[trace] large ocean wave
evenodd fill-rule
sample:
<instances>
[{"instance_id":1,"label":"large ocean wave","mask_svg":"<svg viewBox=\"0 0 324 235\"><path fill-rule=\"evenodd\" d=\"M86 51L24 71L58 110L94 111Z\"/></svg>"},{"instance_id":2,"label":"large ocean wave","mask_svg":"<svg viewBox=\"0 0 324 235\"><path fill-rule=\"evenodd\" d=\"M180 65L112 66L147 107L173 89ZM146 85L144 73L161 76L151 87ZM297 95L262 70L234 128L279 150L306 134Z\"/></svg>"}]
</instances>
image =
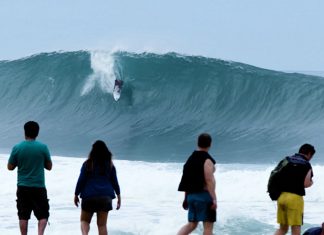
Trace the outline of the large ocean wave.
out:
<instances>
[{"instance_id":1,"label":"large ocean wave","mask_svg":"<svg viewBox=\"0 0 324 235\"><path fill-rule=\"evenodd\" d=\"M186 56L173 53L160 55L147 53L139 54L124 52L98 52L78 51L67 52L44 53L12 61L0 61L0 131L0 150L9 151L12 146L23 137L23 123L29 120L36 120L41 124L40 140L47 143L54 154L77 156L86 155L95 139L104 139L119 159L155 161L183 161L195 147L197 135L202 132L210 132L214 139L212 153L219 162L255 163L276 161L285 155L296 152L301 144L308 142L315 145L318 152L323 151L324 146L321 142L324 136L324 78L294 73L285 73L263 69L244 64L196 56ZM120 99L117 103L112 96L113 85L116 78L124 80L124 85ZM318 158L313 160L324 162Z\"/></svg>"}]
</instances>

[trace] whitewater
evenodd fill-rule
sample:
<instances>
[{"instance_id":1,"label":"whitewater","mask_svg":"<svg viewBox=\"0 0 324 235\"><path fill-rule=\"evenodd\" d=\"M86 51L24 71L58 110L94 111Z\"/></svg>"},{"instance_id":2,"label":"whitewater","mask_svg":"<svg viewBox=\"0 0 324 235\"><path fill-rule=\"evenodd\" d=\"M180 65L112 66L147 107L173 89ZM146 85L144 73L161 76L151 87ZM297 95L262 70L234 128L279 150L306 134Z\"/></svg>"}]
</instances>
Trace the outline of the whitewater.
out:
<instances>
[{"instance_id":1,"label":"whitewater","mask_svg":"<svg viewBox=\"0 0 324 235\"><path fill-rule=\"evenodd\" d=\"M0 163L3 167L0 176L3 185L0 195L0 215L2 222L0 234L19 234L15 198L17 172L5 170L11 147L23 139L23 124L31 119L40 123L39 140L47 144L53 156L53 170L46 173L46 182L50 203L50 223L45 234L80 234L79 222L80 208L76 208L73 203L74 190L81 166L96 139L104 140L113 153L122 195L122 208L118 211L114 210L109 213L108 226L110 234L121 235L174 235L187 220L187 212L181 208L183 194L177 191L184 162L195 148L197 136L202 132L209 132L213 138L213 144L210 152L217 162L215 177L218 201L217 220L214 234L271 235L276 230L276 203L271 201L266 192L267 180L276 163L284 157L297 152L300 145L307 142L313 144L317 151L312 161L314 172L314 185L306 191L304 224L303 231L312 226L316 226L323 222L324 194L324 161L322 157L324 146L321 141L324 137L324 77L267 70L240 63L196 56L189 56L173 53L163 54L118 52L112 53L100 51L43 53L11 61L0 61ZM111 95L115 79L123 79L124 85L120 100L116 103ZM30 234L36 233L37 221L33 217L30 222ZM94 217L90 234L96 234L96 226ZM200 226L194 234L202 234Z\"/></svg>"},{"instance_id":2,"label":"whitewater","mask_svg":"<svg viewBox=\"0 0 324 235\"><path fill-rule=\"evenodd\" d=\"M114 160L121 188L122 206L120 210L114 210L109 213L108 226L110 234L121 235L147 235L151 234L158 235L170 235L175 234L181 226L186 223L187 213L181 208L183 194L176 190L181 177L182 163L149 163L136 161ZM219 164L215 173L218 202L217 218L214 233L227 235L238 234L268 235L273 233L276 227L276 203L271 201L266 192L266 181L274 165ZM83 158L59 157L54 156L53 161L53 170L46 173L46 182L50 204L50 224L46 230L46 234L80 234L80 227L79 223L80 209L75 207L73 203L74 191ZM2 182L0 213L2 224L0 228L0 234L10 235L19 233L18 222L15 205L16 173L4 170L0 173ZM307 189L307 195L305 199L305 213L303 229L321 224L323 218L324 198L324 193L321 186L324 182L324 166L315 165L314 169L315 175L313 188ZM35 234L37 230L37 221L33 216L29 225L30 234ZM0 165L6 166L8 155L0 155ZM92 222L90 234L96 234L95 216ZM198 230L192 234L202 234L201 224ZM116 208L116 201L112 204Z\"/></svg>"}]
</instances>

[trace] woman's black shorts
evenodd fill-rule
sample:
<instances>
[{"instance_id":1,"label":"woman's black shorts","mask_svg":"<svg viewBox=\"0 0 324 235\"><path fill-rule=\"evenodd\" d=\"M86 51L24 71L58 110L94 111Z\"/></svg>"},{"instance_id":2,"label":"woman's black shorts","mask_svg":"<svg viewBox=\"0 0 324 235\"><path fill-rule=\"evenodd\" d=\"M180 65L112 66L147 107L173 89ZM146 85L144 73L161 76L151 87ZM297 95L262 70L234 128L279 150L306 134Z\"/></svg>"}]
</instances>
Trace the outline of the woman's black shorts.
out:
<instances>
[{"instance_id":1,"label":"woman's black shorts","mask_svg":"<svg viewBox=\"0 0 324 235\"><path fill-rule=\"evenodd\" d=\"M110 197L106 196L107 197L94 197L90 198L82 199L81 206L82 210L93 213L94 212L107 212L111 210L112 210L112 200Z\"/></svg>"}]
</instances>

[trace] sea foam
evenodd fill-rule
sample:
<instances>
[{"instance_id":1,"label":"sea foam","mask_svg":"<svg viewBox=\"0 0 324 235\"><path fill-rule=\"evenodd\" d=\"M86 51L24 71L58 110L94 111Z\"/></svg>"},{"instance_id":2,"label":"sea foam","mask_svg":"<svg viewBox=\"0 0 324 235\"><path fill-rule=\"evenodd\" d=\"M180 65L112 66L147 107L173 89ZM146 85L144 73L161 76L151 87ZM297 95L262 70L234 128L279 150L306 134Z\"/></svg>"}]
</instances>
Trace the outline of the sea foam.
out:
<instances>
[{"instance_id":1,"label":"sea foam","mask_svg":"<svg viewBox=\"0 0 324 235\"><path fill-rule=\"evenodd\" d=\"M181 205L184 193L176 191L180 180L182 171L182 163L152 163L135 161L115 160L119 182L121 187L122 205L119 211L114 210L109 213L108 226L110 234L121 235L169 235L176 234L180 227L187 222L187 212L182 209ZM276 227L276 203L271 201L266 192L267 179L274 165L221 164L217 168L215 175L217 184L216 188L218 200L217 221L215 227L215 232L222 235L243 234L265 235L272 234ZM84 158L57 157L53 156L53 171L46 171L46 182L50 204L50 224L46 229L46 234L80 234L80 227L79 223L80 209L74 206L73 199L75 186ZM2 223L0 234L10 235L19 233L18 222L15 200L16 182L16 171L12 172L4 169L7 163L8 155L1 154L0 161L4 170L0 172L0 176L2 183L2 189L0 193L0 216ZM322 214L324 206L324 193L321 186L324 182L324 167L320 165L314 165L314 186L308 189L305 199L305 215L304 219L305 225L303 229L321 223L323 219ZM37 229L37 220L32 216L29 225L29 234L35 234ZM97 234L96 219L94 215L90 234ZM201 224L194 234L201 234ZM115 200L112 206L116 207Z\"/></svg>"}]
</instances>

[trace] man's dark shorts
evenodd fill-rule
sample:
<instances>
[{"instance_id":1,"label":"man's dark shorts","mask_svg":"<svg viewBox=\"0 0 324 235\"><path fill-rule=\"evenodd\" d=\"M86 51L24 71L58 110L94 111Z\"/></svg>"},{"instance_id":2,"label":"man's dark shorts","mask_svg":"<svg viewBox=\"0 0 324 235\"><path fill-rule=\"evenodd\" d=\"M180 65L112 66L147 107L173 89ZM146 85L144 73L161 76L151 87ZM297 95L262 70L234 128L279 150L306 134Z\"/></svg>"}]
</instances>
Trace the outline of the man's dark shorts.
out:
<instances>
[{"instance_id":1,"label":"man's dark shorts","mask_svg":"<svg viewBox=\"0 0 324 235\"><path fill-rule=\"evenodd\" d=\"M188 215L188 221L191 222L197 222L201 221L208 222L215 222L216 220L216 210L212 209L211 210L212 203L212 199L208 192L204 191L205 192L197 193L191 193L187 195L188 207L189 210Z\"/></svg>"},{"instance_id":2,"label":"man's dark shorts","mask_svg":"<svg viewBox=\"0 0 324 235\"><path fill-rule=\"evenodd\" d=\"M18 186L17 193L17 204L18 214L19 220L29 220L31 215L32 210L33 211L35 216L38 220L44 219L48 219L49 215L49 205L48 201L46 188L28 187L22 186Z\"/></svg>"},{"instance_id":3,"label":"man's dark shorts","mask_svg":"<svg viewBox=\"0 0 324 235\"><path fill-rule=\"evenodd\" d=\"M81 206L82 210L92 213L97 212L107 212L111 210L112 210L112 200L110 197L106 196L107 197L91 197L93 198L82 199Z\"/></svg>"}]
</instances>

